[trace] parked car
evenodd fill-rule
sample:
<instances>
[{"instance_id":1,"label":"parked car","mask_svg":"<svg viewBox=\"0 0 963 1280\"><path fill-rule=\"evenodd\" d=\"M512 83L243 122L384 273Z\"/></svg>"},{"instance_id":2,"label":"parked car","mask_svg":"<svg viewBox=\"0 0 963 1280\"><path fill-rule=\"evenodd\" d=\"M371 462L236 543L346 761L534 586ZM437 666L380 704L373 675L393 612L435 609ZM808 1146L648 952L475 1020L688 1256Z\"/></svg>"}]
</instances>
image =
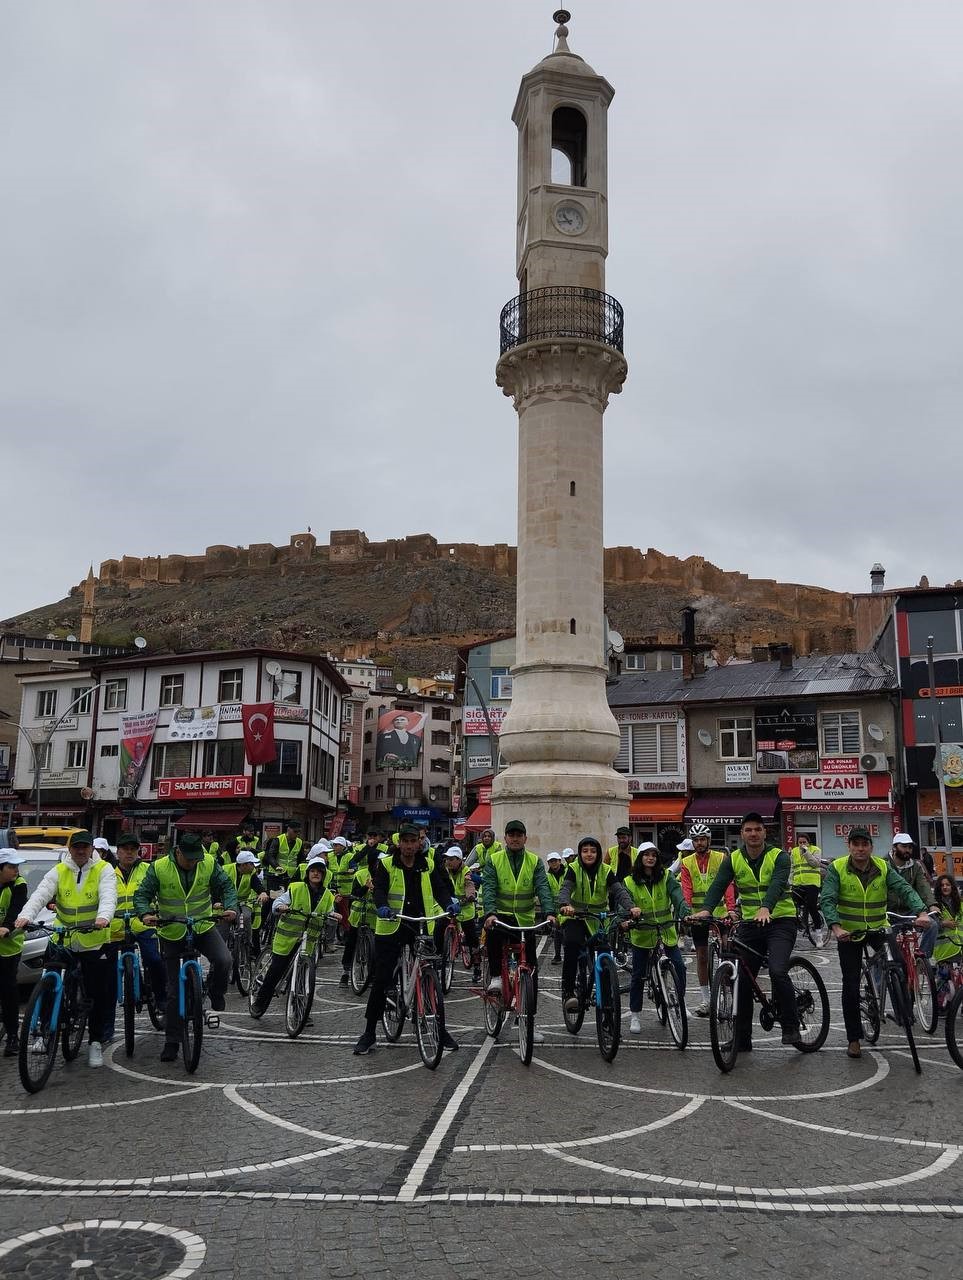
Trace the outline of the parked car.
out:
<instances>
[{"instance_id":1,"label":"parked car","mask_svg":"<svg viewBox=\"0 0 963 1280\"><path fill-rule=\"evenodd\" d=\"M45 874L60 861L62 855L67 852L66 847L21 842L18 852L26 858L20 866L20 875L26 880L29 894L33 892ZM38 980L43 967L43 959L48 940L45 934L28 934L21 955L17 978L21 986L32 987ZM55 917L53 912L44 907L38 916L38 923L50 923Z\"/></svg>"},{"instance_id":2,"label":"parked car","mask_svg":"<svg viewBox=\"0 0 963 1280\"><path fill-rule=\"evenodd\" d=\"M72 827L50 826L22 826L13 828L17 835L21 848L26 847L56 848L61 850L66 847L70 834L82 828Z\"/></svg>"}]
</instances>

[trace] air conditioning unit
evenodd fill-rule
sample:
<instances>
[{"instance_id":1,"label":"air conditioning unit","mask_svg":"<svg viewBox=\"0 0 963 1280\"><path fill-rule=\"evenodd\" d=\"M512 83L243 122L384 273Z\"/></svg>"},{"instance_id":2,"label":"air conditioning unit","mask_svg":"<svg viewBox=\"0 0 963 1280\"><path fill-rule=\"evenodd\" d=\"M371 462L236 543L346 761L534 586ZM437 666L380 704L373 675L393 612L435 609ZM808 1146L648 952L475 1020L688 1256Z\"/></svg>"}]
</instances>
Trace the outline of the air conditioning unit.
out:
<instances>
[{"instance_id":1,"label":"air conditioning unit","mask_svg":"<svg viewBox=\"0 0 963 1280\"><path fill-rule=\"evenodd\" d=\"M862 771L867 773L876 772L887 772L889 768L888 758L884 753L870 753L861 754L860 761L860 766Z\"/></svg>"}]
</instances>

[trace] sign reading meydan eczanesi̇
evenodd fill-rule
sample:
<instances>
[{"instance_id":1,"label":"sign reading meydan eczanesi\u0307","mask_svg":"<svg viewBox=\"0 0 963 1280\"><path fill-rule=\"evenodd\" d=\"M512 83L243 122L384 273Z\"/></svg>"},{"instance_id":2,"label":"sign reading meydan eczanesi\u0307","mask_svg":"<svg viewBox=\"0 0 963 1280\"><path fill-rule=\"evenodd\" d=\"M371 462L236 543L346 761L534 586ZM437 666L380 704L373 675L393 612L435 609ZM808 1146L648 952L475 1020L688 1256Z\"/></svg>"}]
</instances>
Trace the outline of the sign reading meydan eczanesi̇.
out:
<instances>
[{"instance_id":1,"label":"sign reading meydan eczanesi\u0307","mask_svg":"<svg viewBox=\"0 0 963 1280\"><path fill-rule=\"evenodd\" d=\"M158 799L205 800L223 798L233 799L247 797L251 794L252 780L250 776L233 775L227 776L158 778L157 791Z\"/></svg>"}]
</instances>

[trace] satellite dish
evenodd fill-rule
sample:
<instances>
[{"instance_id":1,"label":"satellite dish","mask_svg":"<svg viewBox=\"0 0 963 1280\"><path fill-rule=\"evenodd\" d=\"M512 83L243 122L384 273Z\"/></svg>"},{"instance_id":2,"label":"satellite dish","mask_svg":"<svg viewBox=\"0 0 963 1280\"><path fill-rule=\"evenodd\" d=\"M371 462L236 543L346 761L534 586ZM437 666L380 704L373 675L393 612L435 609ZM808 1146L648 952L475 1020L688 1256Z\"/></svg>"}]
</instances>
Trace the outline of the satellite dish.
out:
<instances>
[{"instance_id":1,"label":"satellite dish","mask_svg":"<svg viewBox=\"0 0 963 1280\"><path fill-rule=\"evenodd\" d=\"M697 735L699 741L703 747L708 748L712 743L712 735L708 730L703 728L698 730Z\"/></svg>"},{"instance_id":2,"label":"satellite dish","mask_svg":"<svg viewBox=\"0 0 963 1280\"><path fill-rule=\"evenodd\" d=\"M397 691L402 692L404 691L404 687L403 684L399 683L395 686Z\"/></svg>"},{"instance_id":3,"label":"satellite dish","mask_svg":"<svg viewBox=\"0 0 963 1280\"><path fill-rule=\"evenodd\" d=\"M140 651L144 650L147 646L147 642L144 637L139 635L134 638L133 645Z\"/></svg>"},{"instance_id":4,"label":"satellite dish","mask_svg":"<svg viewBox=\"0 0 963 1280\"><path fill-rule=\"evenodd\" d=\"M871 739L875 742L882 742L884 739L884 730L877 724L871 723L867 725L867 731Z\"/></svg>"},{"instance_id":5,"label":"satellite dish","mask_svg":"<svg viewBox=\"0 0 963 1280\"><path fill-rule=\"evenodd\" d=\"M51 632L46 634L45 638L48 640L52 640L56 639L55 633Z\"/></svg>"},{"instance_id":6,"label":"satellite dish","mask_svg":"<svg viewBox=\"0 0 963 1280\"><path fill-rule=\"evenodd\" d=\"M625 643L621 634L613 630L609 630L609 645L613 654L620 655L624 653L625 647Z\"/></svg>"},{"instance_id":7,"label":"satellite dish","mask_svg":"<svg viewBox=\"0 0 963 1280\"><path fill-rule=\"evenodd\" d=\"M66 640L69 642L77 642L77 636L71 633L66 636Z\"/></svg>"},{"instance_id":8,"label":"satellite dish","mask_svg":"<svg viewBox=\"0 0 963 1280\"><path fill-rule=\"evenodd\" d=\"M276 660L271 660L265 663L265 670L270 677L275 678L281 675L282 668L280 663Z\"/></svg>"}]
</instances>

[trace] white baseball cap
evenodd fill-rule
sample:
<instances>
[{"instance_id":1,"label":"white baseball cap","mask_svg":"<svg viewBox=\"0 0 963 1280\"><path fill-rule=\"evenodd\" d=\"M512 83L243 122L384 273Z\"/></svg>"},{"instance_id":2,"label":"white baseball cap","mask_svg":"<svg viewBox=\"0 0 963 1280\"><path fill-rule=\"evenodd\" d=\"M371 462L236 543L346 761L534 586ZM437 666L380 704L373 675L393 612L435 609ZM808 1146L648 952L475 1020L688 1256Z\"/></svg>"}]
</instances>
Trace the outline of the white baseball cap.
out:
<instances>
[{"instance_id":1,"label":"white baseball cap","mask_svg":"<svg viewBox=\"0 0 963 1280\"><path fill-rule=\"evenodd\" d=\"M326 869L327 867L326 859L323 856L318 855L314 856L310 856L306 864L306 872L315 866L320 866Z\"/></svg>"},{"instance_id":2,"label":"white baseball cap","mask_svg":"<svg viewBox=\"0 0 963 1280\"><path fill-rule=\"evenodd\" d=\"M652 850L658 853L658 848L652 841L644 841L638 847L638 853L640 854L648 850Z\"/></svg>"},{"instance_id":3,"label":"white baseball cap","mask_svg":"<svg viewBox=\"0 0 963 1280\"><path fill-rule=\"evenodd\" d=\"M563 858L567 860L576 857L575 849L568 847L563 850Z\"/></svg>"},{"instance_id":4,"label":"white baseball cap","mask_svg":"<svg viewBox=\"0 0 963 1280\"><path fill-rule=\"evenodd\" d=\"M108 841L102 837L98 837L93 840L93 848L102 851L110 851L110 846Z\"/></svg>"},{"instance_id":5,"label":"white baseball cap","mask_svg":"<svg viewBox=\"0 0 963 1280\"><path fill-rule=\"evenodd\" d=\"M20 865L26 860L26 856L11 848L7 847L0 849L0 865L6 864L16 866Z\"/></svg>"},{"instance_id":6,"label":"white baseball cap","mask_svg":"<svg viewBox=\"0 0 963 1280\"><path fill-rule=\"evenodd\" d=\"M318 841L313 845L309 851L309 861L320 858L326 853L330 851L330 847L326 841Z\"/></svg>"},{"instance_id":7,"label":"white baseball cap","mask_svg":"<svg viewBox=\"0 0 963 1280\"><path fill-rule=\"evenodd\" d=\"M237 865L244 864L251 864L258 865L258 860L252 852L248 851L242 851L237 855L236 862Z\"/></svg>"},{"instance_id":8,"label":"white baseball cap","mask_svg":"<svg viewBox=\"0 0 963 1280\"><path fill-rule=\"evenodd\" d=\"M557 851L549 852L545 861L558 860L563 860L563 854Z\"/></svg>"},{"instance_id":9,"label":"white baseball cap","mask_svg":"<svg viewBox=\"0 0 963 1280\"><path fill-rule=\"evenodd\" d=\"M899 833L894 835L892 843L894 844L907 845L914 845L914 839L907 833Z\"/></svg>"},{"instance_id":10,"label":"white baseball cap","mask_svg":"<svg viewBox=\"0 0 963 1280\"><path fill-rule=\"evenodd\" d=\"M331 845L339 845L343 847L347 847L348 841L344 837L338 836L331 841Z\"/></svg>"},{"instance_id":11,"label":"white baseball cap","mask_svg":"<svg viewBox=\"0 0 963 1280\"><path fill-rule=\"evenodd\" d=\"M694 845L691 839L686 838L676 845L677 850L681 852L690 852L694 851Z\"/></svg>"}]
</instances>

